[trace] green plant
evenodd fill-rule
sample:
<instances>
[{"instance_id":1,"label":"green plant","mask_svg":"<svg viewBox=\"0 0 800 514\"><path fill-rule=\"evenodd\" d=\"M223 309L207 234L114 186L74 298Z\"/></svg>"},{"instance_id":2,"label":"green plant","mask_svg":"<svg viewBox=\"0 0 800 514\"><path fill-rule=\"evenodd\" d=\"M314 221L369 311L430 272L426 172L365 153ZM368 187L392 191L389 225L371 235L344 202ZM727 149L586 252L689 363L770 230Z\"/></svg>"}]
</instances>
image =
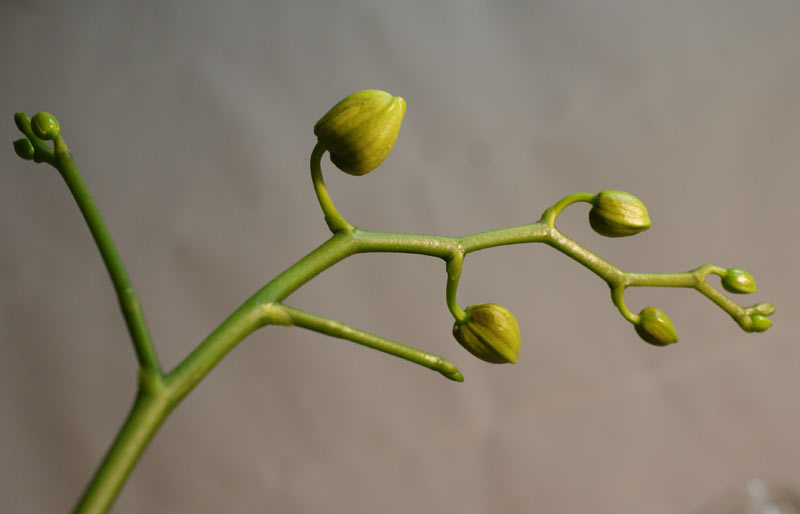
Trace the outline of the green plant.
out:
<instances>
[{"instance_id":1,"label":"green plant","mask_svg":"<svg viewBox=\"0 0 800 514\"><path fill-rule=\"evenodd\" d=\"M726 290L733 293L753 293L756 289L752 276L744 270L707 264L690 271L675 273L626 273L561 233L554 224L564 208L581 201L592 205L588 218L593 229L606 237L631 236L651 226L645 206L634 196L617 190L569 195L545 210L538 222L460 237L366 231L354 227L338 212L328 193L321 173L321 158L327 150L334 164L348 174L363 175L378 166L391 151L405 112L405 101L382 91L365 90L343 99L316 124L314 131L319 139L311 154L310 165L313 185L332 237L262 287L227 318L181 362L169 372L162 370L138 301L112 239L60 132L59 122L50 114L41 112L31 118L18 112L13 119L25 137L14 142L14 149L21 158L49 164L61 174L78 205L97 244L117 294L138 361L138 390L130 413L74 510L82 514L107 512L136 462L161 424L186 395L208 374L232 348L256 329L270 325L297 326L367 346L433 369L452 381L464 381L456 366L444 358L353 328L341 322L297 310L284 303L288 296L322 271L357 253L388 252L429 255L444 261L446 273L446 304L454 319L453 336L471 354L492 363L516 362L521 339L515 318L504 306L488 303L459 308L456 298L464 258L472 252L501 245L538 242L551 246L587 267L609 284L613 303L644 340L659 347L678 341L672 322L659 308L645 307L637 316L624 304L625 289L645 286L694 288L722 308L747 332L760 332L769 328L774 307L766 302L742 308L706 282L707 275L719 275Z\"/></svg>"}]
</instances>

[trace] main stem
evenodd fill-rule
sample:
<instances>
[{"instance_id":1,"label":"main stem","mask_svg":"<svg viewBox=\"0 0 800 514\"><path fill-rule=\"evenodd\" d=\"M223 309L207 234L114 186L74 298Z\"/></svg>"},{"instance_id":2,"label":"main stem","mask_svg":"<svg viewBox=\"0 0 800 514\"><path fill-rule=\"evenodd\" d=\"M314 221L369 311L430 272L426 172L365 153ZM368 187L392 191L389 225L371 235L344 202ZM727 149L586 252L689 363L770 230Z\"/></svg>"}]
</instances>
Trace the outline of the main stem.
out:
<instances>
[{"instance_id":1,"label":"main stem","mask_svg":"<svg viewBox=\"0 0 800 514\"><path fill-rule=\"evenodd\" d=\"M164 395L152 395L140 387L132 408L101 464L75 507L74 513L97 514L108 512L122 487L150 441L169 413L171 408Z\"/></svg>"}]
</instances>

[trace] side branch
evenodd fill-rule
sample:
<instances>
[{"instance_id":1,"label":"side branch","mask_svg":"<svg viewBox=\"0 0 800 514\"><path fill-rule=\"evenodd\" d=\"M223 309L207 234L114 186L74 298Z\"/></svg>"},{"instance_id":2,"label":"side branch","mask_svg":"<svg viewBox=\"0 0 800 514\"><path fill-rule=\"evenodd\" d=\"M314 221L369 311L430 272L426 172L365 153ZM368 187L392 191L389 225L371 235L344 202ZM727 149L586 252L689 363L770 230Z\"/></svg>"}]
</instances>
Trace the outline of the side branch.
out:
<instances>
[{"instance_id":1,"label":"side branch","mask_svg":"<svg viewBox=\"0 0 800 514\"><path fill-rule=\"evenodd\" d=\"M94 239L112 281L140 366L146 369L161 374L161 368L139 303L124 266L98 208L82 178L64 140L59 135L55 140L55 166L62 176L78 206Z\"/></svg>"}]
</instances>

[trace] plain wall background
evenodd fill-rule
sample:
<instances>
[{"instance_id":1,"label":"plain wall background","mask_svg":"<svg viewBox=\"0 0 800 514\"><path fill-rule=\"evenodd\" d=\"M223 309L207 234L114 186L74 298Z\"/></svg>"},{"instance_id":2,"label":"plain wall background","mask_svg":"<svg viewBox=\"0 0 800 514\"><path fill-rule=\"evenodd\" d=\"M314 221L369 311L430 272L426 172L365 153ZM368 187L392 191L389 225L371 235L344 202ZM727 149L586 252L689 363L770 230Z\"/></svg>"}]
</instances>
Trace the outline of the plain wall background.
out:
<instances>
[{"instance_id":1,"label":"plain wall background","mask_svg":"<svg viewBox=\"0 0 800 514\"><path fill-rule=\"evenodd\" d=\"M114 513L440 513L701 513L752 476L800 488L800 443L797 238L800 149L800 4L793 2L520 1L38 2L4 1L0 7L0 116L0 241L0 512L68 512L126 415L135 391L135 362L107 275L77 209L55 169L18 160L11 150L14 111L52 111L110 228L139 295L164 366L172 367L251 293L328 237L307 171L314 124L334 103L355 90L380 87L407 99L408 111L398 142L383 166L361 179L340 174L325 158L322 167L334 200L346 219L365 229L458 235L536 221L544 208L570 192L624 189L647 204L654 227L636 238L607 240L590 232L584 206L568 209L558 225L563 231L627 271L683 271L707 262L746 268L756 277L760 292L737 302L773 301L775 326L763 335L746 335L727 315L693 290L635 289L626 295L632 311L653 303L671 315L682 342L664 350L644 344L611 304L606 285L574 262L541 244L498 248L467 257L458 303L502 302L516 314L524 341L517 366L494 366L475 360L454 342L444 298L445 270L440 260L404 255L355 255L298 290L286 303L448 357L467 378L463 385L384 354L297 329L267 328L244 341L166 421L121 494Z\"/></svg>"}]
</instances>

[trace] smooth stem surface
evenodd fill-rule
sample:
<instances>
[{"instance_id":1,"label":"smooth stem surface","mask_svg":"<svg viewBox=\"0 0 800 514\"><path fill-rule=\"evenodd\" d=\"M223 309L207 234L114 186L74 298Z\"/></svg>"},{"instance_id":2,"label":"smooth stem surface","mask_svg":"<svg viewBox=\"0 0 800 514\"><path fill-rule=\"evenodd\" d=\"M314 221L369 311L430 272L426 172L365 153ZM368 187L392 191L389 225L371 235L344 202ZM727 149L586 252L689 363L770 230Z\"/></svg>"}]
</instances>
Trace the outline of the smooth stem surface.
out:
<instances>
[{"instance_id":1,"label":"smooth stem surface","mask_svg":"<svg viewBox=\"0 0 800 514\"><path fill-rule=\"evenodd\" d=\"M140 388L131 411L99 467L76 506L73 512L84 514L99 514L108 512L120 490L146 447L171 410L169 405L163 395L153 395Z\"/></svg>"},{"instance_id":2,"label":"smooth stem surface","mask_svg":"<svg viewBox=\"0 0 800 514\"><path fill-rule=\"evenodd\" d=\"M356 329L338 321L307 313L285 306L279 306L286 313L291 324L331 336L348 340L410 361L439 372L447 378L459 382L463 382L463 376L453 364L441 357Z\"/></svg>"},{"instance_id":3,"label":"smooth stem surface","mask_svg":"<svg viewBox=\"0 0 800 514\"><path fill-rule=\"evenodd\" d=\"M55 166L65 181L79 208L95 241L112 281L140 366L153 372L160 374L161 370L155 350L153 346L140 304L131 284L126 271L108 230L96 205L77 168L64 140L59 136L55 141Z\"/></svg>"},{"instance_id":4,"label":"smooth stem surface","mask_svg":"<svg viewBox=\"0 0 800 514\"><path fill-rule=\"evenodd\" d=\"M312 180L319 203L323 211L326 223L331 231L335 233L342 231L351 231L353 228L340 214L333 203L328 192L323 179L321 169L321 159L327 149L320 143L317 143L312 152L310 160L310 164Z\"/></svg>"}]
</instances>

